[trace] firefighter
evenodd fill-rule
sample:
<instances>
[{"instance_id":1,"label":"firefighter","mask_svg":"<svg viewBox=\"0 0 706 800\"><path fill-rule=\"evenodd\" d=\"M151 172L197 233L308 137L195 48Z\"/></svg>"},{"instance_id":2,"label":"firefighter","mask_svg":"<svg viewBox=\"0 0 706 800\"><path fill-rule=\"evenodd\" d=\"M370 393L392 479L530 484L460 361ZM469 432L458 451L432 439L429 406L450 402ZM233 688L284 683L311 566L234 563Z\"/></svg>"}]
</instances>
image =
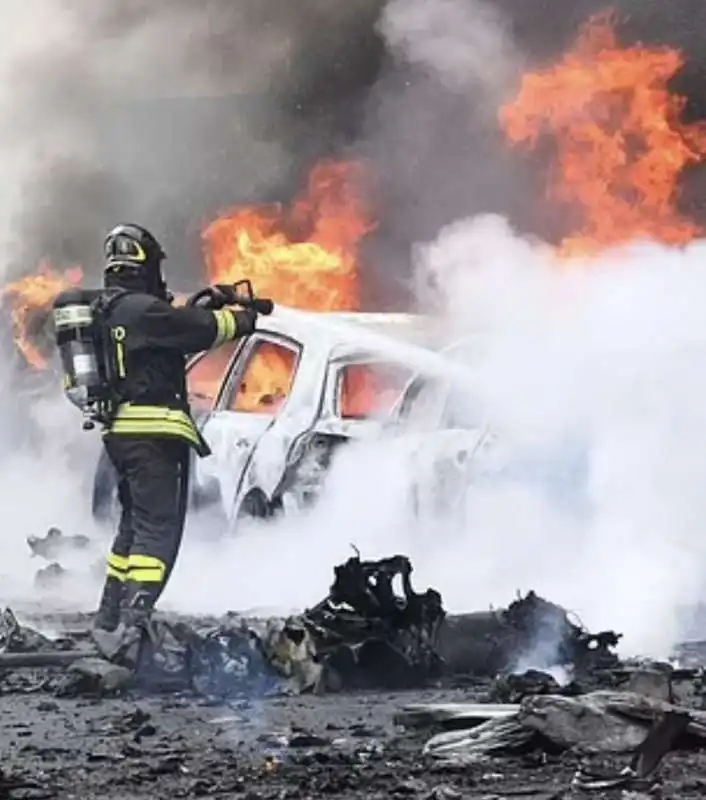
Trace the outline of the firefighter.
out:
<instances>
[{"instance_id":1,"label":"firefighter","mask_svg":"<svg viewBox=\"0 0 706 800\"><path fill-rule=\"evenodd\" d=\"M258 315L252 309L234 310L225 307L228 287L213 287L211 309L195 306L173 307L162 273L162 262L167 256L152 234L140 226L122 223L109 232L104 242L105 267L104 288L125 290L112 306L107 319L117 370L117 412L104 434L104 446L118 476L118 498L122 510L118 530L108 560L106 581L93 626L94 640L105 656L113 657L126 651L140 641L152 611L169 578L179 551L185 519L190 458L192 448L201 457L211 452L191 419L187 399L184 357L253 333Z\"/></svg>"}]
</instances>

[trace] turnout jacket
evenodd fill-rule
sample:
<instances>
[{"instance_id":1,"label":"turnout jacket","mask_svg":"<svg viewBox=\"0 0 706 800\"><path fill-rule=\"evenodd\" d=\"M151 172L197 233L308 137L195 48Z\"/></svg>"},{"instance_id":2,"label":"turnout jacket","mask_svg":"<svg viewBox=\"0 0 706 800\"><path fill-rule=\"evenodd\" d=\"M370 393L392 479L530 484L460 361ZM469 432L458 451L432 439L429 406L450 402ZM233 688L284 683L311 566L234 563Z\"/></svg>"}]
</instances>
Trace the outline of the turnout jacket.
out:
<instances>
[{"instance_id":1,"label":"turnout jacket","mask_svg":"<svg viewBox=\"0 0 706 800\"><path fill-rule=\"evenodd\" d=\"M237 312L227 309L213 311L195 306L174 307L164 300L143 293L127 292L112 302L107 319L117 373L117 412L103 435L175 438L188 442L202 457L211 451L193 422L188 403L186 381L186 355L217 347L227 341L238 338Z\"/></svg>"}]
</instances>

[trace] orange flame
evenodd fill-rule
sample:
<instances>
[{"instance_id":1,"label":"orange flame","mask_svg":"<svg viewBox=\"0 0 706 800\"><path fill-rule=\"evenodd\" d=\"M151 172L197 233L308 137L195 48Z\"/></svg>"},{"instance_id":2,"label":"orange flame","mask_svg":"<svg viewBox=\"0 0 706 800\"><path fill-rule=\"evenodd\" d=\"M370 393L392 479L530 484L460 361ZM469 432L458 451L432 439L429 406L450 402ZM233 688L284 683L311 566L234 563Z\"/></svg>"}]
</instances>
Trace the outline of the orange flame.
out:
<instances>
[{"instance_id":1,"label":"orange flame","mask_svg":"<svg viewBox=\"0 0 706 800\"><path fill-rule=\"evenodd\" d=\"M580 227L560 243L560 254L567 256L587 255L638 238L652 238L670 245L684 245L699 235L699 226L681 215L676 207L679 179L686 166L702 161L706 153L706 128L703 124L687 125L679 122L686 100L669 92L668 83L684 64L682 55L672 48L637 46L618 47L613 14L605 13L592 17L583 28L572 50L554 67L524 76L516 99L500 111L500 120L510 141L535 147L542 135L549 134L555 137L558 163L548 185L548 197L577 211L582 219Z\"/></svg>"},{"instance_id":2,"label":"orange flame","mask_svg":"<svg viewBox=\"0 0 706 800\"><path fill-rule=\"evenodd\" d=\"M203 233L210 280L215 283L229 283L246 278L250 279L259 295L271 297L277 303L310 310L359 310L358 263L360 245L365 236L377 227L363 200L364 169L360 163L323 161L317 164L310 173L306 190L285 210L279 204L236 208L209 225Z\"/></svg>"},{"instance_id":3,"label":"orange flame","mask_svg":"<svg viewBox=\"0 0 706 800\"><path fill-rule=\"evenodd\" d=\"M257 293L273 299L276 303L309 310L350 311L359 309L359 249L364 237L377 227L365 203L363 188L367 176L361 163L321 161L311 170L306 188L286 210L279 204L236 208L209 225L204 232L205 251L210 280L214 283L231 283L246 278L251 280ZM271 408L270 398L281 398L291 380L288 360L283 353L263 353L251 363L245 384L252 396L239 398L236 410L266 412L265 406Z\"/></svg>"},{"instance_id":4,"label":"orange flame","mask_svg":"<svg viewBox=\"0 0 706 800\"><path fill-rule=\"evenodd\" d=\"M17 346L29 364L38 369L46 367L47 360L33 340L32 324L36 319L43 319L54 298L62 291L71 287L80 285L83 277L82 269L75 267L67 270L63 273L56 272L47 262L42 262L37 273L23 278L9 284L0 290L0 295L4 298L9 298L14 337Z\"/></svg>"},{"instance_id":5,"label":"orange flame","mask_svg":"<svg viewBox=\"0 0 706 800\"><path fill-rule=\"evenodd\" d=\"M365 203L364 185L368 177L362 163L321 161L311 170L305 189L287 209L278 204L235 208L209 225L203 234L209 279L216 284L249 278L259 296L269 296L279 303L306 309L325 310L359 310L359 252L362 240L378 226ZM46 366L46 360L32 340L35 319L42 320L55 295L69 286L80 284L82 277L80 269L71 270L62 275L43 263L38 273L7 286L1 293L12 298L12 316L16 341L29 363L38 368ZM289 388L296 363L288 353L261 348L246 369L241 389L234 400L233 410L274 414ZM232 352L225 346L193 368L190 375L190 394L195 407L210 407ZM371 387L361 387L353 393L361 395ZM184 304L184 296L175 299L175 305Z\"/></svg>"}]
</instances>

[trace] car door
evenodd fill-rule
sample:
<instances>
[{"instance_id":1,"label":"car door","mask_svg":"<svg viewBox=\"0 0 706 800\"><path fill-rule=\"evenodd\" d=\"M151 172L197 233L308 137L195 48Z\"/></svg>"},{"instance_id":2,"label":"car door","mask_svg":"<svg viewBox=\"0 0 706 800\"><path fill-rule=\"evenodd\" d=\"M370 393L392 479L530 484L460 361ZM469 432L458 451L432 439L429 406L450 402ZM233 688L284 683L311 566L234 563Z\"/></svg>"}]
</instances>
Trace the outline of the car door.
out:
<instances>
[{"instance_id":1,"label":"car door","mask_svg":"<svg viewBox=\"0 0 706 800\"><path fill-rule=\"evenodd\" d=\"M492 461L497 457L493 434L482 415L476 398L457 387L450 386L446 395L430 455L430 461L433 465L432 496L432 512L437 515L443 513L461 526L466 520L468 491L476 477L491 468Z\"/></svg>"},{"instance_id":2,"label":"car door","mask_svg":"<svg viewBox=\"0 0 706 800\"><path fill-rule=\"evenodd\" d=\"M480 456L486 433L479 420L474 420L467 413L462 420L458 414L458 398L448 381L420 376L408 385L404 397L395 410L394 425L410 466L410 498L414 514L421 518L433 518L454 513L467 488L470 465Z\"/></svg>"},{"instance_id":3,"label":"car door","mask_svg":"<svg viewBox=\"0 0 706 800\"><path fill-rule=\"evenodd\" d=\"M202 460L198 467L201 481L215 480L219 484L223 510L229 516L233 510L233 504L254 451L285 406L292 389L302 350L301 345L292 339L275 333L259 332L251 336L232 365L215 408L208 416L201 431L212 449L212 456Z\"/></svg>"}]
</instances>

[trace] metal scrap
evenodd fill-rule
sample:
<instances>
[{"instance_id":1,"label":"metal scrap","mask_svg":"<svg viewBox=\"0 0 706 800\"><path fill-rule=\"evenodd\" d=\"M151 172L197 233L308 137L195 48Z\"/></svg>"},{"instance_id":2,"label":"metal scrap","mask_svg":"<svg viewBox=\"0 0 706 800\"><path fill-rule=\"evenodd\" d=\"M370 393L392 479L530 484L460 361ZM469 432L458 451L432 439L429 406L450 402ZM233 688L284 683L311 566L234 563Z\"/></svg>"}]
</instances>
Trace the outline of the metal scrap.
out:
<instances>
[{"instance_id":1,"label":"metal scrap","mask_svg":"<svg viewBox=\"0 0 706 800\"><path fill-rule=\"evenodd\" d=\"M405 706L394 716L394 724L409 728L436 726L442 727L446 725L456 727L471 728L475 725L479 725L490 720L505 719L516 716L520 708L519 704L461 703L443 703L441 704L413 704Z\"/></svg>"},{"instance_id":2,"label":"metal scrap","mask_svg":"<svg viewBox=\"0 0 706 800\"><path fill-rule=\"evenodd\" d=\"M369 687L398 688L417 686L442 673L443 663L438 651L438 634L445 617L441 596L434 588L418 594L411 586L412 565L407 557L399 555L375 561L364 561L356 554L334 570L335 578L327 597L299 618L300 627L307 632L312 642L316 660L323 668L318 688L326 690ZM395 594L393 584L397 577L401 577L402 595Z\"/></svg>"},{"instance_id":3,"label":"metal scrap","mask_svg":"<svg viewBox=\"0 0 706 800\"><path fill-rule=\"evenodd\" d=\"M536 733L523 725L516 715L490 719L472 728L439 733L426 742L423 752L437 759L465 765L493 758L516 755L532 750L536 739Z\"/></svg>"},{"instance_id":4,"label":"metal scrap","mask_svg":"<svg viewBox=\"0 0 706 800\"><path fill-rule=\"evenodd\" d=\"M92 543L88 537L81 535L66 536L59 528L51 527L44 537L30 536L26 538L33 557L39 556L49 561L55 561L63 554L73 551L86 551Z\"/></svg>"},{"instance_id":5,"label":"metal scrap","mask_svg":"<svg viewBox=\"0 0 706 800\"><path fill-rule=\"evenodd\" d=\"M596 790L620 787L624 789L639 790L649 790L655 783L655 772L666 754L675 747L680 736L684 735L690 720L689 713L668 711L654 725L645 738L636 748L630 764L619 771L599 772L587 764L581 764L572 781L572 788L584 790Z\"/></svg>"},{"instance_id":6,"label":"metal scrap","mask_svg":"<svg viewBox=\"0 0 706 800\"><path fill-rule=\"evenodd\" d=\"M518 743L534 741L540 747L558 752L572 750L586 754L632 754L633 758L628 771L610 774L610 780L619 782L632 778L644 778L655 770L665 753L677 746L693 746L706 747L706 711L682 708L672 704L639 694L604 690L576 697L556 695L526 696L517 711L488 716L482 723L482 705L469 704L465 712L460 706L454 710L454 722L459 727L467 718L469 730L454 731L431 737L424 751L437 757L467 763L489 755L515 753ZM593 775L592 780L608 780L603 776ZM414 710L419 714L425 709L421 706Z\"/></svg>"},{"instance_id":7,"label":"metal scrap","mask_svg":"<svg viewBox=\"0 0 706 800\"><path fill-rule=\"evenodd\" d=\"M491 678L531 672L550 674L553 668L570 667L574 678L578 680L602 670L610 670L619 666L620 662L614 650L622 635L612 631L593 633L577 622L573 622L565 609L540 597L532 590L524 596L520 596L505 609L481 611L447 618L439 633L438 642L439 651L451 673L460 675L469 674Z\"/></svg>"}]
</instances>

